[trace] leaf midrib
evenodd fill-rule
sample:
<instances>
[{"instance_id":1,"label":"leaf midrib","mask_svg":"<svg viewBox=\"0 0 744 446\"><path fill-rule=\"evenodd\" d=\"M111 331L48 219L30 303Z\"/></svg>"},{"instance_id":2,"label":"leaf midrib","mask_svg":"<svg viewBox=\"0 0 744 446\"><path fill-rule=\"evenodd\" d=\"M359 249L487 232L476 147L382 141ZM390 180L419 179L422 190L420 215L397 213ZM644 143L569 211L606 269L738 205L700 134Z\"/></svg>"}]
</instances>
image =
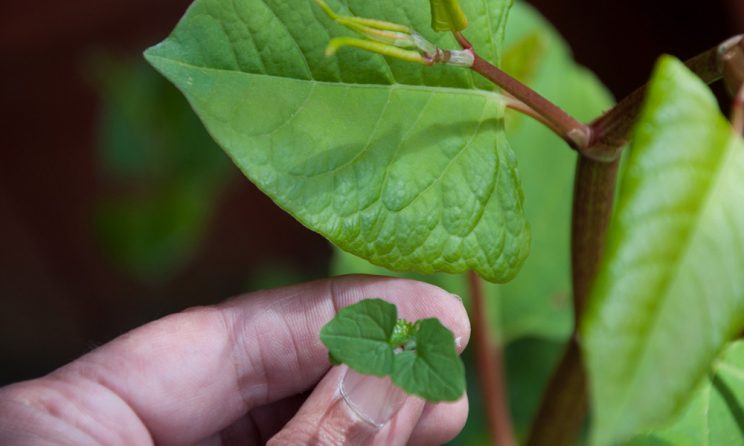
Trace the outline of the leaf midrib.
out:
<instances>
[{"instance_id":1,"label":"leaf midrib","mask_svg":"<svg viewBox=\"0 0 744 446\"><path fill-rule=\"evenodd\" d=\"M358 83L324 81L313 79L304 79L260 73L253 73L235 70L201 66L189 63L179 60L154 54L148 51L145 56L152 60L157 59L173 64L179 65L189 69L200 70L243 75L251 77L266 77L301 83L305 83L319 85L324 85L334 87L342 86L352 88L366 88L388 90L388 89L421 91L440 94L469 95L484 97L503 102L503 95L493 91L484 90L477 88L469 89L463 88L405 84L397 82L392 82L388 84Z\"/></svg>"},{"instance_id":2,"label":"leaf midrib","mask_svg":"<svg viewBox=\"0 0 744 446\"><path fill-rule=\"evenodd\" d=\"M681 266L688 257L691 244L700 230L700 221L706 213L714 191L717 190L722 177L721 173L731 164L727 162L729 158L735 155L735 149L736 141L729 139L726 147L712 171L714 176L709 186L705 191L700 201L699 211L694 217L687 235L682 242L683 246L680 250L680 255L673 261L673 268L663 286L662 297L655 308L658 309L666 306L671 295L669 291L672 285L679 277ZM646 342L641 342L630 363L638 365L644 363L649 351L649 347L652 343L649 338L653 336L655 325L663 311L652 311L651 319L644 329L637 331L637 337L646 339ZM639 367L633 367L632 380L629 389L635 389L640 378ZM632 392L626 392L623 404L618 407L628 407Z\"/></svg>"}]
</instances>

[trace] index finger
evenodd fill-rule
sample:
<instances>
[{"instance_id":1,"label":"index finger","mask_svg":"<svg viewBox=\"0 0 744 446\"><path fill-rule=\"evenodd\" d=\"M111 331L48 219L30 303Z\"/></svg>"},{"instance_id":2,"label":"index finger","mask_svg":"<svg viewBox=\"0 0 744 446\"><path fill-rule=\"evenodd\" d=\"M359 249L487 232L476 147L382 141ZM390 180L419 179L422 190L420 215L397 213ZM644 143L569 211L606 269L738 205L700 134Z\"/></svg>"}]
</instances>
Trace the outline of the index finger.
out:
<instances>
[{"instance_id":1,"label":"index finger","mask_svg":"<svg viewBox=\"0 0 744 446\"><path fill-rule=\"evenodd\" d=\"M368 297L379 297L398 305L399 316L411 320L436 316L466 344L469 333L469 323L461 302L439 288L423 283L400 279L365 276L347 276L246 295L218 306L198 308L164 318L132 331L42 379L22 384L11 390L32 398L39 408L71 404L75 410L53 410L82 429L92 431L91 436L126 438L146 432L155 443L174 444L193 443L226 427L253 408L299 393L315 385L329 368L326 350L319 338L320 328L335 315L338 309Z\"/></svg>"}]
</instances>

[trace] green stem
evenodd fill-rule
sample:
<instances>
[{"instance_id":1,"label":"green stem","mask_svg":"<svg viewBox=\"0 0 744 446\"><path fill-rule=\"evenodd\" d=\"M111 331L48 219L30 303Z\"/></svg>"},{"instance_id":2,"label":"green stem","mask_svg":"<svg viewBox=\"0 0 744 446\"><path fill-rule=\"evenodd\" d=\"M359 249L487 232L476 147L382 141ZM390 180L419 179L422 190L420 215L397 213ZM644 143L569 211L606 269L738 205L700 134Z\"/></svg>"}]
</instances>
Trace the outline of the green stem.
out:
<instances>
[{"instance_id":1,"label":"green stem","mask_svg":"<svg viewBox=\"0 0 744 446\"><path fill-rule=\"evenodd\" d=\"M509 409L502 348L494 342L488 330L487 309L481 279L477 274L471 271L468 276L469 291L472 305L471 312L475 359L484 407L484 411L492 444L502 446L516 446L516 441Z\"/></svg>"}]
</instances>

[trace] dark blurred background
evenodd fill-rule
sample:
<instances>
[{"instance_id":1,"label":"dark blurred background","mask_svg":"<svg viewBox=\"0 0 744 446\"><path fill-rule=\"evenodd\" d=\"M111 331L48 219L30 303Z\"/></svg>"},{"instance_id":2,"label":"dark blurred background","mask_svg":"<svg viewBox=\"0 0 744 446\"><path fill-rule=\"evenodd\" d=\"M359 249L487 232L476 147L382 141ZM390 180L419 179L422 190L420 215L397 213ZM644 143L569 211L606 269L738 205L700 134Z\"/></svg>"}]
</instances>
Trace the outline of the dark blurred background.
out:
<instances>
[{"instance_id":1,"label":"dark blurred background","mask_svg":"<svg viewBox=\"0 0 744 446\"><path fill-rule=\"evenodd\" d=\"M191 1L187 0L86 0L26 2L5 0L0 17L0 354L0 384L39 376L135 326L189 306L213 303L241 292L327 275L331 250L325 241L293 220L243 178L211 141L178 93L143 63L141 51L166 37ZM537 0L530 2L545 14L568 39L579 62L593 69L618 98L646 81L657 55L667 52L686 59L744 29L744 0L711 0L704 3L667 0L577 0L571 1Z\"/></svg>"}]
</instances>

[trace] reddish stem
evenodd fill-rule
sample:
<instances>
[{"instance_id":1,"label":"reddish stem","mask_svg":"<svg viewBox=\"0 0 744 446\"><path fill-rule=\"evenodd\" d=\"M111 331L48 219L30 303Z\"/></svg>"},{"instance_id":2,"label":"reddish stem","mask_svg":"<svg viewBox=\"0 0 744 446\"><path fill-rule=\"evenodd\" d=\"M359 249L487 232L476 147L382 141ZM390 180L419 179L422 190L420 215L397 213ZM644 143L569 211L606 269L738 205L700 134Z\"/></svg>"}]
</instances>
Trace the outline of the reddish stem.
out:
<instances>
[{"instance_id":1,"label":"reddish stem","mask_svg":"<svg viewBox=\"0 0 744 446\"><path fill-rule=\"evenodd\" d=\"M618 104L592 123L592 139L590 144L584 152L594 159L610 161L618 157L621 150L628 142L631 130L640 112L646 90L646 85L644 85L619 102ZM686 61L687 67L694 72L706 83L710 84L722 78L725 72L731 71L730 67L744 63L744 53L742 49L742 36L736 36ZM727 79L734 76L726 74Z\"/></svg>"},{"instance_id":2,"label":"reddish stem","mask_svg":"<svg viewBox=\"0 0 744 446\"><path fill-rule=\"evenodd\" d=\"M509 409L507 389L505 382L504 362L502 348L494 342L489 332L486 304L481 279L477 274L471 271L468 275L469 288L472 308L471 312L473 335L473 342L475 350L475 359L489 433L493 444L501 446L516 446L516 441Z\"/></svg>"},{"instance_id":3,"label":"reddish stem","mask_svg":"<svg viewBox=\"0 0 744 446\"><path fill-rule=\"evenodd\" d=\"M732 104L731 119L732 127L735 133L739 135L744 135L744 85L743 83L738 92L734 97Z\"/></svg>"},{"instance_id":4,"label":"reddish stem","mask_svg":"<svg viewBox=\"0 0 744 446\"><path fill-rule=\"evenodd\" d=\"M619 159L609 163L592 160L584 156L580 156L577 167L574 194L571 247L574 320L574 333L557 369L552 376L533 424L528 445L533 446L567 446L574 443L584 421L588 406L587 383L579 344L577 340L577 329L587 301L592 283L597 272L604 248L604 239L611 217Z\"/></svg>"},{"instance_id":5,"label":"reddish stem","mask_svg":"<svg viewBox=\"0 0 744 446\"><path fill-rule=\"evenodd\" d=\"M474 53L474 61L471 69L494 83L542 116L544 120L550 123L552 128L558 130L558 134L572 147L579 149L586 147L591 139L591 131L589 127L575 119L557 106L522 83Z\"/></svg>"}]
</instances>

